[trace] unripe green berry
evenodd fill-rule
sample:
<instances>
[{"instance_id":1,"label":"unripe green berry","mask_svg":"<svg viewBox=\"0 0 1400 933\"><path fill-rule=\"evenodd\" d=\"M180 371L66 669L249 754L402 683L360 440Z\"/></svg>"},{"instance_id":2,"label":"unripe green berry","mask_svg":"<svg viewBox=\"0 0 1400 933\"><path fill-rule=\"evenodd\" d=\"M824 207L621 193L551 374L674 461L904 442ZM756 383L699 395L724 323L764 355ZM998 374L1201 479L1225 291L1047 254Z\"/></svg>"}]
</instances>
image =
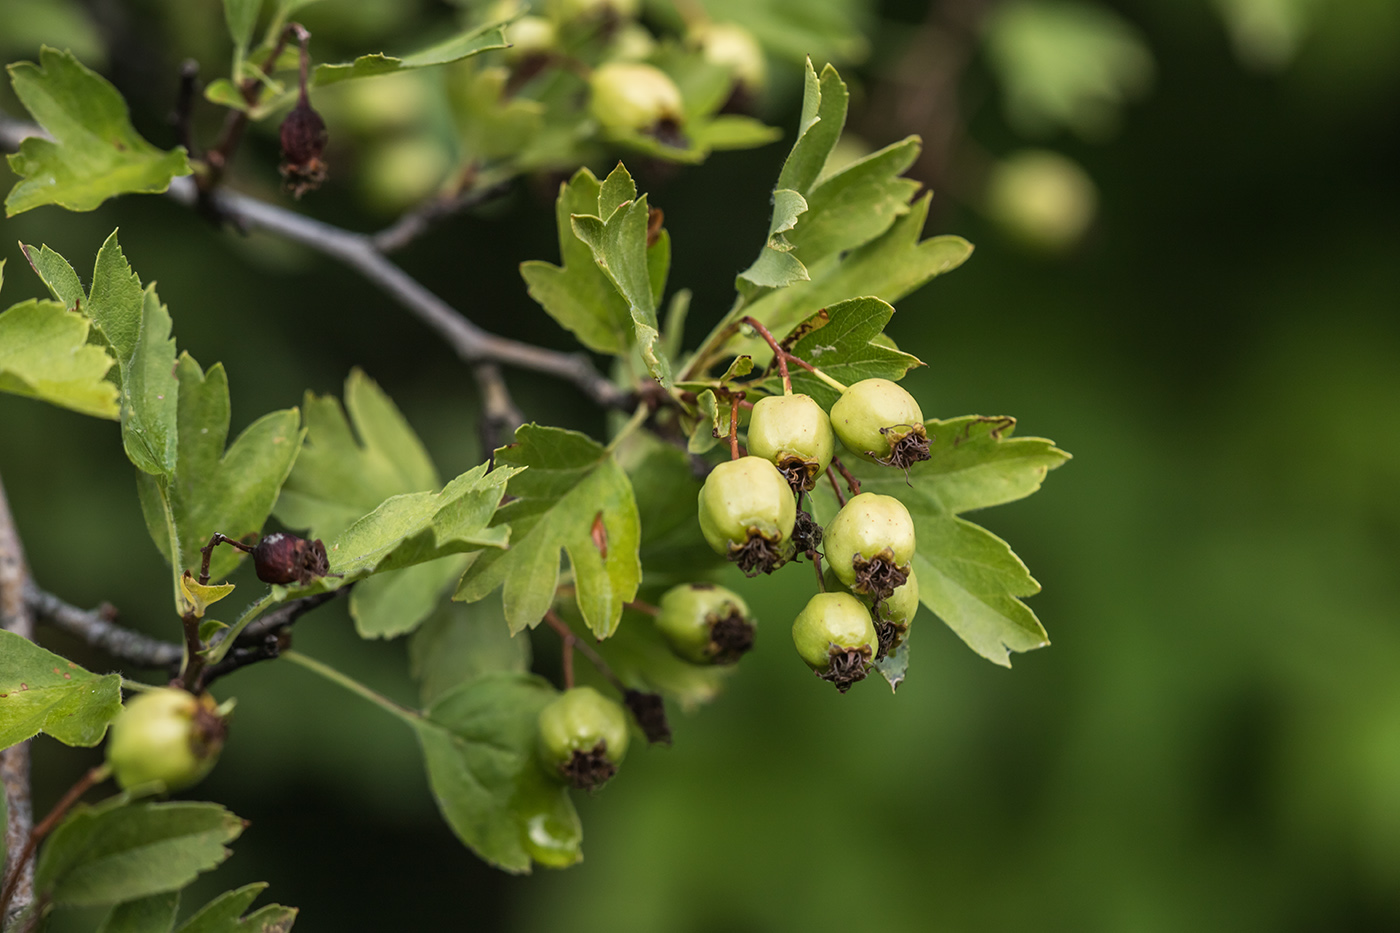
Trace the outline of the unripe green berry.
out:
<instances>
[{"instance_id":1,"label":"unripe green berry","mask_svg":"<svg viewBox=\"0 0 1400 933\"><path fill-rule=\"evenodd\" d=\"M824 554L835 575L855 592L888 599L895 589L905 584L915 549L915 527L907 509L897 498L871 493L863 493L851 498L827 527L824 534Z\"/></svg>"},{"instance_id":2,"label":"unripe green berry","mask_svg":"<svg viewBox=\"0 0 1400 933\"><path fill-rule=\"evenodd\" d=\"M738 595L727 589L709 583L692 583L673 587L661 597L655 625L680 657L697 664L732 664L753 646L754 629L747 605Z\"/></svg>"},{"instance_id":3,"label":"unripe green berry","mask_svg":"<svg viewBox=\"0 0 1400 933\"><path fill-rule=\"evenodd\" d=\"M929 458L927 436L920 407L912 395L897 384L887 379L873 378L853 383L832 406L830 416L833 429L844 445L862 459L907 469L912 464Z\"/></svg>"},{"instance_id":4,"label":"unripe green berry","mask_svg":"<svg viewBox=\"0 0 1400 933\"><path fill-rule=\"evenodd\" d=\"M812 490L830 463L834 449L834 438L827 413L810 397L804 394L769 396L756 401L751 414L747 437L749 453L775 463L795 490Z\"/></svg>"},{"instance_id":5,"label":"unripe green berry","mask_svg":"<svg viewBox=\"0 0 1400 933\"><path fill-rule=\"evenodd\" d=\"M750 91L760 91L766 82L766 62L761 45L748 29L733 23L706 22L692 27L691 36L699 45L703 56L707 62L727 68L738 83Z\"/></svg>"},{"instance_id":6,"label":"unripe green berry","mask_svg":"<svg viewBox=\"0 0 1400 933\"><path fill-rule=\"evenodd\" d=\"M158 783L169 793L197 784L215 765L226 734L226 722L216 713L214 701L207 694L198 698L183 689L161 688L138 694L129 700L111 725L106 747L106 759L119 786L123 789Z\"/></svg>"},{"instance_id":7,"label":"unripe green berry","mask_svg":"<svg viewBox=\"0 0 1400 933\"><path fill-rule=\"evenodd\" d=\"M552 51L557 45L557 31L553 21L539 16L525 16L506 26L506 36L511 45L506 51L506 56L512 61Z\"/></svg>"},{"instance_id":8,"label":"unripe green berry","mask_svg":"<svg viewBox=\"0 0 1400 933\"><path fill-rule=\"evenodd\" d=\"M568 690L544 707L539 714L539 753L547 771L582 789L598 787L612 777L626 753L629 737L626 713L620 704L603 696L591 687L583 686Z\"/></svg>"},{"instance_id":9,"label":"unripe green berry","mask_svg":"<svg viewBox=\"0 0 1400 933\"><path fill-rule=\"evenodd\" d=\"M895 588L891 596L881 602L880 609L880 616L884 620L898 626L907 627L918 610L920 603L919 585L916 574L911 568L905 583Z\"/></svg>"},{"instance_id":10,"label":"unripe green berry","mask_svg":"<svg viewBox=\"0 0 1400 933\"><path fill-rule=\"evenodd\" d=\"M683 121L683 102L680 90L668 75L651 65L632 62L609 62L595 69L589 79L591 91L591 113L606 129L653 133L665 127L675 128Z\"/></svg>"},{"instance_id":11,"label":"unripe green berry","mask_svg":"<svg viewBox=\"0 0 1400 933\"><path fill-rule=\"evenodd\" d=\"M793 640L800 656L817 675L833 683L844 693L851 684L865 677L878 646L878 640L869 609L851 594L839 592L826 592L814 595L793 623Z\"/></svg>"},{"instance_id":12,"label":"unripe green berry","mask_svg":"<svg viewBox=\"0 0 1400 933\"><path fill-rule=\"evenodd\" d=\"M753 455L718 464L707 477L699 495L699 521L703 536L716 552L736 562L745 573L770 572L786 559L791 549L791 537L796 517L796 500L787 482L773 463Z\"/></svg>"}]
</instances>

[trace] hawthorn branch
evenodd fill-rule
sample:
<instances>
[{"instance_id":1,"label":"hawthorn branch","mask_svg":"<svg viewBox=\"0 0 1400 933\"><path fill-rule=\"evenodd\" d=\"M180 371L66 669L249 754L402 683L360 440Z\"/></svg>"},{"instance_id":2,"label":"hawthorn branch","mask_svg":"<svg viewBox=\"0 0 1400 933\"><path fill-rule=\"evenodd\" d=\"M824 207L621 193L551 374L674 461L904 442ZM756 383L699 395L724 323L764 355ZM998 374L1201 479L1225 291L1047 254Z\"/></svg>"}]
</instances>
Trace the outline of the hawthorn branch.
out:
<instances>
[{"instance_id":1,"label":"hawthorn branch","mask_svg":"<svg viewBox=\"0 0 1400 933\"><path fill-rule=\"evenodd\" d=\"M35 619L84 642L119 660L140 668L153 669L172 669L181 664L181 645L161 640L117 624L115 610L106 605L95 610L85 610L71 605L28 580L24 593L25 600Z\"/></svg>"},{"instance_id":2,"label":"hawthorn branch","mask_svg":"<svg viewBox=\"0 0 1400 933\"><path fill-rule=\"evenodd\" d=\"M0 925L7 926L17 914L32 902L34 865L31 851L25 849L33 827L30 775L30 749L27 740L0 752L0 780L3 784L7 817L4 836L7 855L3 875L7 880L7 908L0 918ZM21 540L16 529L2 480L0 480L0 628L32 641L35 622L23 597L29 574Z\"/></svg>"},{"instance_id":3,"label":"hawthorn branch","mask_svg":"<svg viewBox=\"0 0 1400 933\"><path fill-rule=\"evenodd\" d=\"M385 257L374 236L349 231L247 196L221 189L201 193L194 178L187 176L173 179L166 196L191 209L211 208L223 221L244 232L263 231L306 246L339 261L375 285L431 329L467 364L497 363L546 374L575 385L600 407L631 410L635 405L634 394L620 388L601 375L586 354L560 352L496 335L484 330ZM15 150L25 137L49 138L41 128L0 115L0 148Z\"/></svg>"},{"instance_id":4,"label":"hawthorn branch","mask_svg":"<svg viewBox=\"0 0 1400 933\"><path fill-rule=\"evenodd\" d=\"M581 353L564 353L505 338L485 331L384 256L371 236L355 233L234 192L221 190L208 193L209 200L221 218L243 231L264 231L307 246L343 263L374 284L430 328L468 364L499 363L543 373L573 383L598 405L608 408L628 408L631 396L598 373L589 358ZM173 179L168 196L189 207L197 206L199 192L190 178Z\"/></svg>"},{"instance_id":5,"label":"hawthorn branch","mask_svg":"<svg viewBox=\"0 0 1400 933\"><path fill-rule=\"evenodd\" d=\"M389 254L404 248L424 234L436 223L494 199L508 191L511 181L507 179L481 188L473 188L451 196L433 198L405 213L396 221L372 236L372 241L376 249L383 254Z\"/></svg>"},{"instance_id":6,"label":"hawthorn branch","mask_svg":"<svg viewBox=\"0 0 1400 933\"><path fill-rule=\"evenodd\" d=\"M24 590L24 599L35 620L46 624L106 653L115 659L143 669L165 669L173 676L178 673L183 651L181 644L161 640L125 627L115 621L115 612L109 606L92 611L73 606L27 580ZM276 652L268 653L269 638L280 644L283 633L304 614L349 592L354 585L290 601L267 613L244 629L235 642L235 647L225 659L205 672L204 683L260 660L276 657Z\"/></svg>"}]
</instances>

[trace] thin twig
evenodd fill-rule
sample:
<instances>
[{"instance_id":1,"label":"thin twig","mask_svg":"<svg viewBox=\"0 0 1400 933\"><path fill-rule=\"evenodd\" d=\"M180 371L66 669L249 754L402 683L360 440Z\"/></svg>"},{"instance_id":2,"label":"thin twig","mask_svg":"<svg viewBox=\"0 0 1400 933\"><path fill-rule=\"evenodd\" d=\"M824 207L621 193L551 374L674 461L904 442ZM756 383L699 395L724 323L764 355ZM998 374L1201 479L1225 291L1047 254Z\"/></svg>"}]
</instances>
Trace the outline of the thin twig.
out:
<instances>
[{"instance_id":1,"label":"thin twig","mask_svg":"<svg viewBox=\"0 0 1400 933\"><path fill-rule=\"evenodd\" d=\"M549 375L574 384L600 407L630 410L635 407L634 394L615 385L600 374L586 354L560 352L498 336L482 329L385 257L376 247L373 236L348 231L233 191L209 191L206 203L224 221L244 232L259 230L302 244L343 263L374 284L430 328L466 363L495 362ZM26 137L48 137L40 128L0 116L0 146L13 150ZM186 207L200 208L201 194L193 177L174 178L166 195Z\"/></svg>"},{"instance_id":2,"label":"thin twig","mask_svg":"<svg viewBox=\"0 0 1400 933\"><path fill-rule=\"evenodd\" d=\"M728 438L731 454L731 460L736 460L740 458L738 440L738 422L739 402L743 400L744 393L735 393L734 399L731 403L730 425Z\"/></svg>"},{"instance_id":3,"label":"thin twig","mask_svg":"<svg viewBox=\"0 0 1400 933\"><path fill-rule=\"evenodd\" d=\"M372 236L373 245L380 253L389 254L404 248L428 231L435 224L450 217L495 199L509 190L511 180L504 180L479 189L468 190L451 197L434 198L407 212L392 224Z\"/></svg>"},{"instance_id":4,"label":"thin twig","mask_svg":"<svg viewBox=\"0 0 1400 933\"><path fill-rule=\"evenodd\" d=\"M181 645L160 640L125 627L115 621L115 611L109 607L88 611L68 604L56 596L41 589L30 581L25 588L25 601L37 620L76 638L116 659L141 668L172 669L180 663L182 652Z\"/></svg>"},{"instance_id":5,"label":"thin twig","mask_svg":"<svg viewBox=\"0 0 1400 933\"><path fill-rule=\"evenodd\" d=\"M579 650L611 684L624 694L628 689L616 675L599 653L574 633L567 623L551 610L544 615L544 621L552 627L566 643Z\"/></svg>"},{"instance_id":6,"label":"thin twig","mask_svg":"<svg viewBox=\"0 0 1400 933\"><path fill-rule=\"evenodd\" d=\"M762 338L769 344L780 372L785 395L792 395L792 386L787 364L787 360L790 355L779 343L769 330L760 322L751 316L745 316L741 320L759 333Z\"/></svg>"},{"instance_id":7,"label":"thin twig","mask_svg":"<svg viewBox=\"0 0 1400 933\"><path fill-rule=\"evenodd\" d=\"M80 609L37 587L30 581L25 585L25 601L37 621L50 625L119 660L140 668L163 669L176 673L182 658L182 645L157 639L118 624L110 607L93 611ZM335 590L290 601L267 613L246 627L237 639L228 657L239 656L236 663L221 662L206 670L205 683L252 663L257 651L265 651L268 637L276 638L306 613L349 592L354 586L350 585ZM255 659L266 660L272 654Z\"/></svg>"},{"instance_id":8,"label":"thin twig","mask_svg":"<svg viewBox=\"0 0 1400 933\"><path fill-rule=\"evenodd\" d=\"M107 763L89 769L76 781L41 822L30 831L25 841L17 865L32 861L39 842L52 831L61 819L86 791L110 777L111 767ZM3 889L0 893L0 914L16 914L20 908L6 910L11 904L12 895L17 894L20 872L16 869L6 876ZM18 897L13 903L18 906Z\"/></svg>"},{"instance_id":9,"label":"thin twig","mask_svg":"<svg viewBox=\"0 0 1400 933\"><path fill-rule=\"evenodd\" d=\"M859 481L842 462L839 458L833 456L832 461L832 465L839 471L846 481L848 490L852 496L861 494L861 486Z\"/></svg>"},{"instance_id":10,"label":"thin twig","mask_svg":"<svg viewBox=\"0 0 1400 933\"><path fill-rule=\"evenodd\" d=\"M838 501L839 506L844 507L846 503L846 498L842 493L838 482L831 466L827 467L826 474L831 483L833 490Z\"/></svg>"},{"instance_id":11,"label":"thin twig","mask_svg":"<svg viewBox=\"0 0 1400 933\"><path fill-rule=\"evenodd\" d=\"M32 852L23 851L31 832L33 819L30 783L30 765L29 742L22 742L0 752L0 781L4 785L7 819L4 838L7 857L3 877L9 879L5 900L8 910L0 908L0 926L7 926L17 914L33 901L33 865ZM34 632L33 619L23 595L29 575L22 544L11 513L2 480L0 480L0 628L32 641Z\"/></svg>"},{"instance_id":12,"label":"thin twig","mask_svg":"<svg viewBox=\"0 0 1400 933\"><path fill-rule=\"evenodd\" d=\"M601 407L631 408L631 395L601 376L585 354L554 351L491 334L475 324L381 254L367 235L354 233L234 192L218 191L211 196L219 215L240 229L265 231L308 246L345 264L376 285L427 325L467 363L496 362L547 374L574 383ZM193 206L197 197L193 182L183 178L172 180L169 196L188 206Z\"/></svg>"},{"instance_id":13,"label":"thin twig","mask_svg":"<svg viewBox=\"0 0 1400 933\"><path fill-rule=\"evenodd\" d=\"M175 107L170 119L176 129L177 137L191 159L198 159L200 154L196 151L192 128L193 109L198 93L198 79L199 65L194 59L187 59L180 65L180 80Z\"/></svg>"},{"instance_id":14,"label":"thin twig","mask_svg":"<svg viewBox=\"0 0 1400 933\"><path fill-rule=\"evenodd\" d=\"M482 416L479 431L482 449L492 458L496 449L503 445L506 438L513 437L516 429L525 423L525 418L513 401L499 367L493 363L478 363L472 370L481 395Z\"/></svg>"}]
</instances>

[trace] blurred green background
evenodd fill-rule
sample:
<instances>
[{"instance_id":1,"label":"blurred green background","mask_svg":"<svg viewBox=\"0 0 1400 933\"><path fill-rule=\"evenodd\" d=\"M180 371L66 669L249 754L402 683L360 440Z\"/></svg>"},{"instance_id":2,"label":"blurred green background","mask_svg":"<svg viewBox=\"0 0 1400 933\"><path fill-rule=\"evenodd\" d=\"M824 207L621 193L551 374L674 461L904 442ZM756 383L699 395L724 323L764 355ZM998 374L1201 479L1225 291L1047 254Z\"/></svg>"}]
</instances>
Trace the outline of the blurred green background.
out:
<instances>
[{"instance_id":1,"label":"blurred green background","mask_svg":"<svg viewBox=\"0 0 1400 933\"><path fill-rule=\"evenodd\" d=\"M1400 6L1389 0L1123 0L1112 5L1152 62L1132 104L1088 125L1025 126L987 45L959 73L961 156L919 168L949 190L927 233L958 232L978 245L969 264L900 303L890 334L930 364L907 380L929 415L1015 414L1021 434L1049 436L1076 456L1033 498L978 517L1017 549L1046 590L1031 600L1054 644L1000 669L977 657L927 613L916 627L911 675L896 697L873 681L842 697L812 678L791 649L786 626L811 585L804 574L731 581L760 616L759 646L712 708L676 719L673 749L636 749L614 784L581 801L587 860L575 869L515 879L490 871L459 846L433 810L412 736L384 713L287 664L257 665L218 685L240 699L233 738L216 773L197 791L253 821L229 863L200 884L208 895L253 879L272 881L269 897L303 908L297 930L725 931L842 930L1320 931L1400 929L1400 282ZM170 305L181 347L230 370L235 432L266 410L298 404L304 389L335 393L352 365L363 366L399 403L449 476L479 461L474 384L454 356L377 292L323 259L275 241L218 233L166 199L126 197L86 216L45 208L0 223L6 305L39 292L14 242L48 243L83 268L115 225L132 265ZM111 600L131 624L172 637L165 570L146 535L115 425L0 395L0 465L38 583L83 606ZM488 328L564 348L569 340L529 299L514 269L521 260L558 256L548 186L519 186L504 204L451 222L398 258L434 290ZM732 280L761 243L783 144L643 177L674 236L673 286L693 287L692 342L727 308ZM28 58L39 40L78 46L128 93L147 138L172 145L164 120L181 56L225 56L217 3L73 6L81 23L0 32L7 59ZM1055 253L1026 247L971 193L978 166L1029 144L1052 147L1083 165L1097 189L1097 217L1077 246ZM914 0L888 0L869 12L872 55L853 67L853 128L875 147L925 128L897 117L922 75L947 63L917 44L941 11ZM362 643L337 604L298 625L297 646L408 702L414 698L403 643ZM602 434L602 419L563 384L508 374L527 416ZM406 36L443 7L343 1L319 5L323 31L352 9L365 36ZM306 212L361 230L384 222L355 195L351 155L333 185L303 202ZM37 807L46 808L96 753L37 743ZM270 138L252 138L242 186L274 198ZM765 116L792 134L796 67L783 61ZM104 660L48 632L46 645L99 668ZM3 0L30 18L68 6Z\"/></svg>"}]
</instances>

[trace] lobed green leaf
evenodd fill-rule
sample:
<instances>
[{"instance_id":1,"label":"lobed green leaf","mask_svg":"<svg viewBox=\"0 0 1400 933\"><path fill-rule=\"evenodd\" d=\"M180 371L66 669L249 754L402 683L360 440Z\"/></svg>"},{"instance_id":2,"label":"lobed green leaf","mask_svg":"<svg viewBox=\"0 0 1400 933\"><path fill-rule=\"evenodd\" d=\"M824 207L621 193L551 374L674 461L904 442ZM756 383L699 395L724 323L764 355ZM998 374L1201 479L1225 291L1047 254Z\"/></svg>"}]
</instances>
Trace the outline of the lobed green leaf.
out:
<instances>
[{"instance_id":1,"label":"lobed green leaf","mask_svg":"<svg viewBox=\"0 0 1400 933\"><path fill-rule=\"evenodd\" d=\"M265 883L253 883L220 895L209 902L179 927L176 933L287 933L292 927L298 913L297 909L274 904L265 906L244 917L245 912L268 885Z\"/></svg>"},{"instance_id":2,"label":"lobed green leaf","mask_svg":"<svg viewBox=\"0 0 1400 933\"><path fill-rule=\"evenodd\" d=\"M510 550L483 553L467 570L454 598L474 603L504 584L503 600L506 618L513 632L538 624L553 603L559 580L561 548L569 557L577 601L586 623L598 638L607 638L617 627L624 603L634 598L642 574L638 553L640 530L636 501L628 478L609 451L578 432L529 424L517 430L515 444L496 451L497 473L509 468L514 473L506 490L513 500L499 509L494 523L512 528Z\"/></svg>"},{"instance_id":3,"label":"lobed green leaf","mask_svg":"<svg viewBox=\"0 0 1400 933\"><path fill-rule=\"evenodd\" d=\"M231 853L224 847L242 832L244 821L216 804L185 802L127 804L124 794L97 806L76 808L51 835L36 868L35 887L40 897L49 899L55 906L100 906L117 904L183 888L199 874L216 866Z\"/></svg>"},{"instance_id":4,"label":"lobed green leaf","mask_svg":"<svg viewBox=\"0 0 1400 933\"><path fill-rule=\"evenodd\" d=\"M180 891L167 891L120 903L111 909L98 928L97 933L170 933L174 926L180 901Z\"/></svg>"},{"instance_id":5,"label":"lobed green leaf","mask_svg":"<svg viewBox=\"0 0 1400 933\"><path fill-rule=\"evenodd\" d=\"M932 458L910 468L907 482L903 471L849 458L847 465L861 482L862 491L894 496L906 505L915 524L917 543L913 566L918 576L921 600L977 653L999 665L1010 666L1009 653L1031 650L1049 644L1044 628L1021 598L1035 594L1041 588L1007 544L992 533L958 516L963 512L998 505L1028 496L1039 488L1048 471L1062 465L1070 456L1042 438L1011 438L1015 419L966 416L945 421L926 420ZM829 521L836 509L833 495L821 486L815 496L819 520Z\"/></svg>"},{"instance_id":6,"label":"lobed green leaf","mask_svg":"<svg viewBox=\"0 0 1400 933\"><path fill-rule=\"evenodd\" d=\"M45 401L91 416L115 419L119 417L117 387L104 377L115 362L102 347L88 344L90 322L80 314L67 311L62 304L45 301L29 301L12 306L0 315L0 390Z\"/></svg>"},{"instance_id":7,"label":"lobed green leaf","mask_svg":"<svg viewBox=\"0 0 1400 933\"><path fill-rule=\"evenodd\" d=\"M125 193L158 193L166 191L173 177L191 174L184 148L164 152L141 137L131 125L127 105L117 90L105 79L83 66L72 54L45 47L40 52L40 64L21 62L7 66L16 96L52 139L32 137L23 141L17 153L8 156L11 169L21 177L5 199L7 217L53 203L74 211L91 211L107 199Z\"/></svg>"},{"instance_id":8,"label":"lobed green leaf","mask_svg":"<svg viewBox=\"0 0 1400 933\"><path fill-rule=\"evenodd\" d=\"M108 723L121 711L121 677L117 674L99 675L92 673L14 633L0 630L0 749L7 748L43 732L70 746L94 747L102 740Z\"/></svg>"},{"instance_id":9,"label":"lobed green leaf","mask_svg":"<svg viewBox=\"0 0 1400 933\"><path fill-rule=\"evenodd\" d=\"M533 861L560 868L580 860L582 829L564 784L546 775L536 760L539 711L558 694L540 677L521 673L497 673L474 679L438 699L417 728L432 790L440 810L456 835L485 861L512 873L529 872Z\"/></svg>"},{"instance_id":10,"label":"lobed green leaf","mask_svg":"<svg viewBox=\"0 0 1400 933\"><path fill-rule=\"evenodd\" d=\"M377 53L360 56L350 63L318 65L313 74L313 85L324 86L346 80L372 77L421 68L447 64L490 50L508 48L510 44L505 37L504 28L509 24L509 20L490 23L471 29L419 52L399 57Z\"/></svg>"},{"instance_id":11,"label":"lobed green leaf","mask_svg":"<svg viewBox=\"0 0 1400 933\"><path fill-rule=\"evenodd\" d=\"M530 665L531 649L529 637L509 632L500 601L484 600L470 605L457 602L443 602L414 634L408 645L412 674L419 682L422 701L426 707L462 684L485 675L502 672L527 673Z\"/></svg>"},{"instance_id":12,"label":"lobed green leaf","mask_svg":"<svg viewBox=\"0 0 1400 933\"><path fill-rule=\"evenodd\" d=\"M883 332L894 313L894 308L878 298L864 297L840 302L814 315L795 329L802 336L789 348L794 354L818 367L831 378L848 385L866 378L883 378L898 382L910 368L924 365L917 357L894 348L884 341ZM804 369L790 364L789 369L794 390L812 396L823 408L830 409L840 393ZM771 377L765 384L771 391L781 392L781 382Z\"/></svg>"},{"instance_id":13,"label":"lobed green leaf","mask_svg":"<svg viewBox=\"0 0 1400 933\"><path fill-rule=\"evenodd\" d=\"M200 549L216 531L235 539L253 537L261 530L298 456L302 440L296 408L266 414L243 431L225 451L231 415L227 375L221 363L204 372L191 356L182 354L175 369L178 383L177 458L172 477L166 482L147 474L138 474L138 489L147 526L160 551L176 571L196 571L201 563ZM212 579L224 578L244 557L244 553L225 547L214 550L210 566Z\"/></svg>"},{"instance_id":14,"label":"lobed green leaf","mask_svg":"<svg viewBox=\"0 0 1400 933\"><path fill-rule=\"evenodd\" d=\"M637 348L649 371L668 390L672 381L671 367L660 340L657 308L669 265L669 237L661 238L648 247L649 209L645 195L637 198L635 184L620 162L600 188L597 215L571 214L573 234L588 247L598 267L626 302L635 333Z\"/></svg>"}]
</instances>

